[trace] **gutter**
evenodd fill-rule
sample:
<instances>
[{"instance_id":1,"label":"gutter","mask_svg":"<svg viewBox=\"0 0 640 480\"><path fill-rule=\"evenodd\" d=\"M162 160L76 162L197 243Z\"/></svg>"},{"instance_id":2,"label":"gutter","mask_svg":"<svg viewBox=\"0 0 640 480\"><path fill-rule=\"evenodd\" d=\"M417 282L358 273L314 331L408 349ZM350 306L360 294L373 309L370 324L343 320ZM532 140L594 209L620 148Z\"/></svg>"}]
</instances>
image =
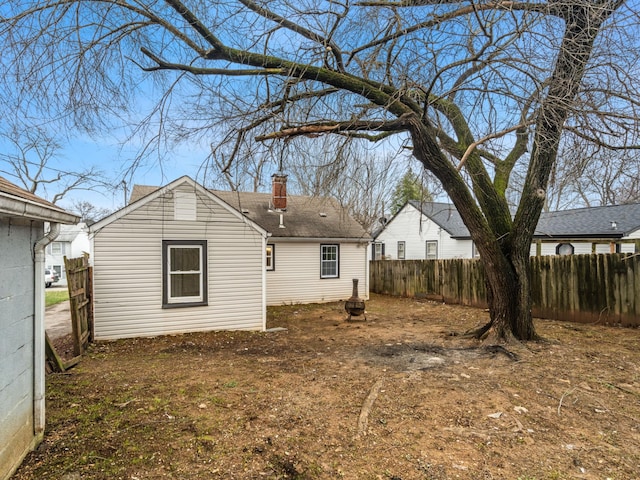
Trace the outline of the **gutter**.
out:
<instances>
[{"instance_id":1,"label":"gutter","mask_svg":"<svg viewBox=\"0 0 640 480\"><path fill-rule=\"evenodd\" d=\"M51 207L18 197L14 197L0 191L0 214L4 214L10 216L24 217L28 218L41 220L46 222L77 223L80 217L71 214L52 206Z\"/></svg>"},{"instance_id":2,"label":"gutter","mask_svg":"<svg viewBox=\"0 0 640 480\"><path fill-rule=\"evenodd\" d=\"M43 438L45 425L45 307L45 284L44 280L45 258L45 248L56 239L60 232L60 223L50 223L50 231L34 244L35 292L34 331L34 433L39 439Z\"/></svg>"}]
</instances>

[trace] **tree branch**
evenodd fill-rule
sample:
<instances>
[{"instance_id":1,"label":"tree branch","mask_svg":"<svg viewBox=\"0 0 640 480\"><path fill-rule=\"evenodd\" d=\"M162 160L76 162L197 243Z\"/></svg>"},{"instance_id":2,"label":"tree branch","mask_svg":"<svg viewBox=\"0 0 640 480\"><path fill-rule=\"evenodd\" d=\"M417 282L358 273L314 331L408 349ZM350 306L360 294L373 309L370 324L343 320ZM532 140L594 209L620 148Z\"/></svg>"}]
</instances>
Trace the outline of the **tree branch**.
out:
<instances>
[{"instance_id":1,"label":"tree branch","mask_svg":"<svg viewBox=\"0 0 640 480\"><path fill-rule=\"evenodd\" d=\"M337 122L321 122L293 127L285 128L276 132L255 137L257 141L262 141L280 138L286 138L303 135L308 136L318 136L322 134L359 131L375 131L396 132L404 130L408 130L408 124L404 118L400 118L396 120L384 121L359 121Z\"/></svg>"},{"instance_id":2,"label":"tree branch","mask_svg":"<svg viewBox=\"0 0 640 480\"><path fill-rule=\"evenodd\" d=\"M344 73L345 70L341 51L333 41L325 39L324 37L289 20L265 8L261 7L251 0L237 0L251 10L261 16L277 23L281 26L301 35L306 38L319 44L332 54L336 61L337 69Z\"/></svg>"}]
</instances>

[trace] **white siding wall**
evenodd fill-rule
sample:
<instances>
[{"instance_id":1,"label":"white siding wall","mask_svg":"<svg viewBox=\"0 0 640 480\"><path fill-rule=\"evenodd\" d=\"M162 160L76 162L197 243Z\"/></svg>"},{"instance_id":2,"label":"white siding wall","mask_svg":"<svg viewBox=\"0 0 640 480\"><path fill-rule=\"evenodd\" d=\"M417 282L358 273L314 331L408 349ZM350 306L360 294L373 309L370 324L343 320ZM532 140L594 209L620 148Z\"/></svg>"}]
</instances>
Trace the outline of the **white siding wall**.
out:
<instances>
[{"instance_id":1,"label":"white siding wall","mask_svg":"<svg viewBox=\"0 0 640 480\"><path fill-rule=\"evenodd\" d=\"M406 250L405 259L426 259L426 241L438 241L438 259L459 258L472 258L472 240L453 240L448 233L421 213L411 205L406 206L393 218L382 233L376 238L375 242L381 242L385 244L385 258L397 259L397 241L406 241Z\"/></svg>"},{"instance_id":2,"label":"white siding wall","mask_svg":"<svg viewBox=\"0 0 640 480\"><path fill-rule=\"evenodd\" d=\"M574 247L574 254L592 254L592 242L570 242ZM542 243L541 255L556 255L556 247L561 243L568 243L566 242L559 241L557 242L548 242ZM601 254L606 254L611 253L610 243L598 243L596 246L596 253ZM635 249L635 245L632 243L621 243L621 253L634 253ZM530 252L532 256L536 255L536 244L533 242ZM624 238L635 238L630 236Z\"/></svg>"},{"instance_id":3,"label":"white siding wall","mask_svg":"<svg viewBox=\"0 0 640 480\"><path fill-rule=\"evenodd\" d=\"M345 300L352 296L352 278L359 278L359 296L364 299L368 299L368 268L367 245L354 243L340 243L339 278L320 278L320 248L321 242L289 242L276 239L269 239L268 243L275 245L275 270L267 272L267 305L274 305L304 303L318 303ZM328 241L323 243L329 244L338 243Z\"/></svg>"},{"instance_id":4,"label":"white siding wall","mask_svg":"<svg viewBox=\"0 0 640 480\"><path fill-rule=\"evenodd\" d=\"M41 238L44 230L42 222L24 222L15 219L10 223L0 217L0 245L2 252L0 259L0 340L0 477L5 478L19 463L25 454L33 447L34 437L33 409L34 405L34 267L32 247L34 240Z\"/></svg>"},{"instance_id":5,"label":"white siding wall","mask_svg":"<svg viewBox=\"0 0 640 480\"><path fill-rule=\"evenodd\" d=\"M97 339L105 339L227 329L263 329L265 325L265 309L263 293L263 260L264 240L258 231L204 196L198 196L196 221L174 221L173 199L170 193L147 204L106 226L94 235L93 244L95 319L95 334ZM208 306L187 307L162 309L162 240L208 240ZM185 186L176 190L194 191Z\"/></svg>"}]
</instances>

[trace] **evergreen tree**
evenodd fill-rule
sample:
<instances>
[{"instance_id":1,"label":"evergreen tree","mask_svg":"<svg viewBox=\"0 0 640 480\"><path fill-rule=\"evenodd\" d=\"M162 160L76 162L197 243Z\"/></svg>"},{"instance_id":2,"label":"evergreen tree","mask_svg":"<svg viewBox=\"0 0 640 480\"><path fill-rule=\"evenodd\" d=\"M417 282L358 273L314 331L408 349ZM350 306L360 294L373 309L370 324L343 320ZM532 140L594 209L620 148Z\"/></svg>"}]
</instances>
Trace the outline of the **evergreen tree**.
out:
<instances>
[{"instance_id":1,"label":"evergreen tree","mask_svg":"<svg viewBox=\"0 0 640 480\"><path fill-rule=\"evenodd\" d=\"M398 212L406 202L410 200L425 201L431 201L431 195L427 187L419 176L409 169L398 182L392 194L392 200L391 213L394 214Z\"/></svg>"}]
</instances>

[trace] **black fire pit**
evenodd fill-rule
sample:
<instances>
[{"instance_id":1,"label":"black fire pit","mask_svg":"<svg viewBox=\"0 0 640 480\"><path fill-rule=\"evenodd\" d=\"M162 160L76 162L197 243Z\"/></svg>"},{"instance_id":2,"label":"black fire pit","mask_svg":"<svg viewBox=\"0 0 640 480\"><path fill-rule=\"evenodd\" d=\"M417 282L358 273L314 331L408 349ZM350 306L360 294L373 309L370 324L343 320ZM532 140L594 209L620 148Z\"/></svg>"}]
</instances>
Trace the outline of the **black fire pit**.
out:
<instances>
[{"instance_id":1,"label":"black fire pit","mask_svg":"<svg viewBox=\"0 0 640 480\"><path fill-rule=\"evenodd\" d=\"M345 309L349 316L347 320L352 321L352 315L356 317L365 314L365 302L358 295L358 279L353 279L353 290L352 295L345 303ZM364 320L366 321L366 316L364 316Z\"/></svg>"}]
</instances>

